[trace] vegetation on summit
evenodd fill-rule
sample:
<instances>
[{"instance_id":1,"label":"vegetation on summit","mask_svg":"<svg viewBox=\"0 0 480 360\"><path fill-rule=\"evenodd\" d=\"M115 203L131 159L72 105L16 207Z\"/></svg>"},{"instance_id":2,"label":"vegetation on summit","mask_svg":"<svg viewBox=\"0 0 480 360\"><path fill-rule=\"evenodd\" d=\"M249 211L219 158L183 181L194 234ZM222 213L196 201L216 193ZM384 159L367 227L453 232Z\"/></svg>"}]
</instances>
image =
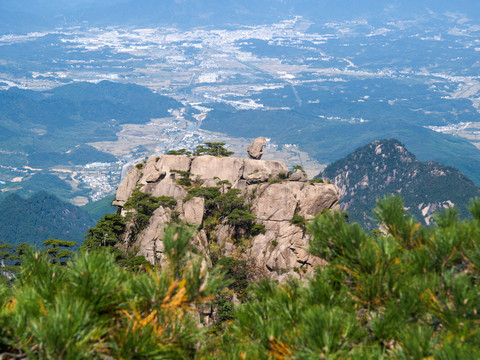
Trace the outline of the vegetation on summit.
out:
<instances>
[{"instance_id":1,"label":"vegetation on summit","mask_svg":"<svg viewBox=\"0 0 480 360\"><path fill-rule=\"evenodd\" d=\"M187 149L170 150L165 154L170 155L181 155L190 156L192 155L197 156L208 155L220 157L228 157L234 154L234 152L230 151L225 148L225 142L206 142L202 145L197 146L193 152L186 150Z\"/></svg>"}]
</instances>

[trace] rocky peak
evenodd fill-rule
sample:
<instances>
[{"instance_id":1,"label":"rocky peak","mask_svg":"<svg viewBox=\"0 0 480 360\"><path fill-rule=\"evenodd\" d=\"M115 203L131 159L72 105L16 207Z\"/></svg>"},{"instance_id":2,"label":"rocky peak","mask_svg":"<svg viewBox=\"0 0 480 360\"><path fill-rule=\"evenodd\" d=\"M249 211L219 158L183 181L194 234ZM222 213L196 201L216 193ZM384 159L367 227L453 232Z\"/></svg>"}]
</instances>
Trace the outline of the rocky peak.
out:
<instances>
[{"instance_id":1,"label":"rocky peak","mask_svg":"<svg viewBox=\"0 0 480 360\"><path fill-rule=\"evenodd\" d=\"M299 277L308 272L321 260L307 253L310 238L303 227L292 223L294 216L310 219L328 209L338 208L338 190L335 185L310 181L297 172L292 176L283 162L225 157L204 156L188 157L181 155L152 156L147 161L132 168L118 188L114 205L122 208L136 189L157 197L164 196L177 200L174 208L160 207L151 216L148 226L132 240L132 234L124 234L124 245L138 248L140 255L144 255L150 262L161 261L163 245L161 240L164 227L176 218L187 224L198 227L194 242L197 249L209 258L216 256L225 256L246 260L261 273L273 278L282 280L291 275ZM220 193L238 195L255 219L255 223L265 230L252 235L239 230L232 216L222 218L213 226L205 198L191 195L203 192L201 188Z\"/></svg>"},{"instance_id":2,"label":"rocky peak","mask_svg":"<svg viewBox=\"0 0 480 360\"><path fill-rule=\"evenodd\" d=\"M389 194L400 194L410 212L427 224L431 223L433 212L439 209L447 208L453 205L458 206L462 214L467 214L467 203L471 198L480 195L480 189L456 169L452 167L448 167L436 162L421 162L398 141L394 139L387 140L376 140L358 149L346 157L328 166L321 175L329 179L339 187L340 205L343 210L349 211L351 220L358 221L368 228L376 227L371 218L377 199Z\"/></svg>"}]
</instances>

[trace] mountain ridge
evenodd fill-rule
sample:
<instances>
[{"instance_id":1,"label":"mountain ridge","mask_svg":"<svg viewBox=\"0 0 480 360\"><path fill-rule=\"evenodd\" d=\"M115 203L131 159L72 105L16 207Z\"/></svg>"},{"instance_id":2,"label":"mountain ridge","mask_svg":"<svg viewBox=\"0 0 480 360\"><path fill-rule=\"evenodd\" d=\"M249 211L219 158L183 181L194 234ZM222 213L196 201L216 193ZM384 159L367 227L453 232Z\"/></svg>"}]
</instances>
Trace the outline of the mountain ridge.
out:
<instances>
[{"instance_id":1,"label":"mountain ridge","mask_svg":"<svg viewBox=\"0 0 480 360\"><path fill-rule=\"evenodd\" d=\"M340 202L342 209L348 211L351 220L359 222L370 229L376 225L370 217L377 199L389 194L401 194L407 209L414 215L428 225L432 223L432 215L435 211L453 206L457 207L462 216L467 216L468 212L467 206L470 199L480 196L480 189L467 177L454 167L444 165L438 162L422 162L414 155L408 151L402 143L395 139L375 140L368 144L359 148L348 156L331 164L322 172L321 176L331 180L340 188Z\"/></svg>"},{"instance_id":2,"label":"mountain ridge","mask_svg":"<svg viewBox=\"0 0 480 360\"><path fill-rule=\"evenodd\" d=\"M36 1L15 2L2 0L0 4L0 31L28 31L45 29L49 27L74 25L86 22L96 25L108 25L127 24L132 26L165 25L187 28L217 25L226 26L234 24L239 25L248 25L273 22L300 15L311 21L316 22L355 19L362 19L381 16L385 18L396 17L405 18L420 17L425 14L435 12L439 14L450 12L458 12L459 7L468 16L478 16L480 10L470 1L457 1L453 6L451 2L426 0L418 1L369 1L360 3L352 1L337 1L333 3L325 0L314 1L310 0L266 0L261 2L228 0L229 1L171 0L144 0L138 1L118 0L104 1L97 3L90 1L65 1L52 3L44 0Z\"/></svg>"}]
</instances>

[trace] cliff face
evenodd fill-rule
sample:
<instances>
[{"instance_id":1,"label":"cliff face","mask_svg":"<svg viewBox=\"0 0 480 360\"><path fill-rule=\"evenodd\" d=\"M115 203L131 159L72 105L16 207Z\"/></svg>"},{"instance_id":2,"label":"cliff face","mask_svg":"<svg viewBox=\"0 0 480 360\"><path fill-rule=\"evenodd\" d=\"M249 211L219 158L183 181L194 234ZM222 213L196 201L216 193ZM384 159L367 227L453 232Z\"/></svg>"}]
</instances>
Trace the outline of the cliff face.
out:
<instances>
[{"instance_id":1,"label":"cliff face","mask_svg":"<svg viewBox=\"0 0 480 360\"><path fill-rule=\"evenodd\" d=\"M337 161L326 168L322 176L330 179L339 187L341 208L349 212L351 220L359 222L367 228L372 228L376 225L372 220L372 210L375 206L377 199L389 194L400 194L408 211L428 225L432 223L432 215L435 211L453 206L457 207L462 215L467 216L467 204L470 199L480 195L480 189L455 168L446 166L436 162L421 162L398 141L392 140L376 140L365 146L360 148L345 158Z\"/></svg>"},{"instance_id":2,"label":"cliff face","mask_svg":"<svg viewBox=\"0 0 480 360\"><path fill-rule=\"evenodd\" d=\"M194 240L195 247L209 259L215 256L227 256L246 261L260 273L281 280L290 275L300 277L309 272L321 260L307 253L310 237L301 225L295 225L291 222L295 214L297 219L310 219L328 209L338 208L338 188L334 185L307 181L300 170L291 175L283 162L208 156L190 157L178 155L165 155L150 157L147 162L130 170L118 189L114 204L122 209L136 188L155 197L166 196L174 198L177 202L174 209L159 207L150 218L148 226L141 231L132 242L131 230L123 235L124 245L137 247L140 255L144 255L151 262L162 261L163 244L161 239L165 225L178 218L185 223L198 227ZM250 236L224 218L215 227L205 223L208 211L205 197L191 197L186 201L188 190L199 187L217 188L220 193L226 194L232 189L238 189L238 197L244 199L257 224L264 227L264 233L255 234ZM187 175L192 183L186 187L184 179Z\"/></svg>"}]
</instances>

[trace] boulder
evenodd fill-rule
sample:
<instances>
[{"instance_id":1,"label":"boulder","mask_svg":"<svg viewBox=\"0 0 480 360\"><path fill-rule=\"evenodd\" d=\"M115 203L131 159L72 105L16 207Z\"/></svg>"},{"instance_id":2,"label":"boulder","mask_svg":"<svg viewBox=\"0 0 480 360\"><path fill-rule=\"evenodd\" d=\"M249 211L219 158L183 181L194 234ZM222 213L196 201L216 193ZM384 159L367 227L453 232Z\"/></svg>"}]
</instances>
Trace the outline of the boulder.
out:
<instances>
[{"instance_id":1,"label":"boulder","mask_svg":"<svg viewBox=\"0 0 480 360\"><path fill-rule=\"evenodd\" d=\"M291 182L281 182L283 183L265 184L261 184L258 188L257 193L252 205L252 212L255 217L261 221L289 221L293 218L298 202L291 187Z\"/></svg>"},{"instance_id":2,"label":"boulder","mask_svg":"<svg viewBox=\"0 0 480 360\"><path fill-rule=\"evenodd\" d=\"M263 154L263 147L266 146L267 140L263 137L258 137L249 145L247 151L250 159L253 159L260 160Z\"/></svg>"},{"instance_id":3,"label":"boulder","mask_svg":"<svg viewBox=\"0 0 480 360\"><path fill-rule=\"evenodd\" d=\"M181 155L163 155L161 156L156 156L150 157L147 163L154 162L156 167L158 171L163 172L163 171L168 173L172 170L189 171L191 166L192 158Z\"/></svg>"},{"instance_id":4,"label":"boulder","mask_svg":"<svg viewBox=\"0 0 480 360\"><path fill-rule=\"evenodd\" d=\"M174 198L178 201L179 200L183 200L187 195L187 191L173 179L169 178L166 178L153 186L152 190L148 191L149 187L148 185L141 191L150 192L154 196L158 197L161 196L169 196Z\"/></svg>"},{"instance_id":5,"label":"boulder","mask_svg":"<svg viewBox=\"0 0 480 360\"><path fill-rule=\"evenodd\" d=\"M315 216L319 215L326 209L333 209L339 203L338 192L338 188L332 184L312 183L308 183L302 188L300 197L298 214L309 220Z\"/></svg>"},{"instance_id":6,"label":"boulder","mask_svg":"<svg viewBox=\"0 0 480 360\"><path fill-rule=\"evenodd\" d=\"M156 183L162 179L165 178L166 174L166 172L164 171L158 171L145 176L145 180L147 184L150 183Z\"/></svg>"}]
</instances>

